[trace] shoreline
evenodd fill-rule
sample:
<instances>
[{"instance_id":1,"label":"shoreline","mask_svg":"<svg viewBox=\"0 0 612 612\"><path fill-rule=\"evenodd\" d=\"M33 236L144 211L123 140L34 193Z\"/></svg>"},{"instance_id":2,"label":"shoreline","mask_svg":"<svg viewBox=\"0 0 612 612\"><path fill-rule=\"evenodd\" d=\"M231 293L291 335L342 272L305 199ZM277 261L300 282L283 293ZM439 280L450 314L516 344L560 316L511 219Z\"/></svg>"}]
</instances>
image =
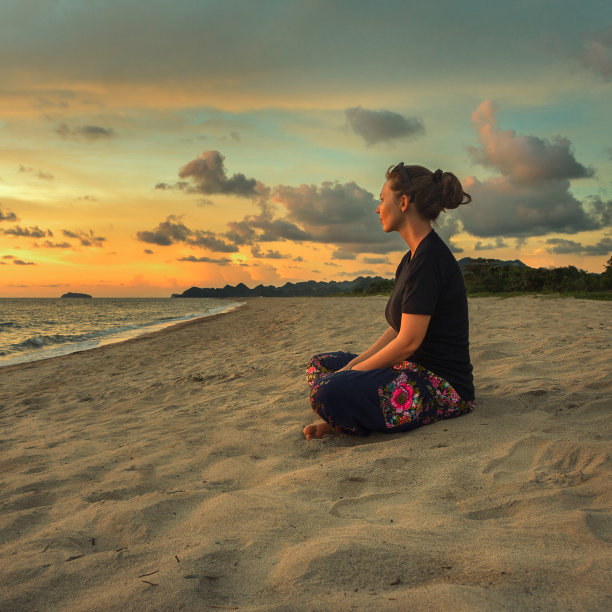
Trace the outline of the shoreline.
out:
<instances>
[{"instance_id":1,"label":"shoreline","mask_svg":"<svg viewBox=\"0 0 612 612\"><path fill-rule=\"evenodd\" d=\"M612 458L609 450L612 340L609 303L526 297L470 300L471 349L478 407L471 413L402 434L375 433L366 438L343 436L305 441L301 427L316 420L309 405L304 369L311 354L328 350L361 351L383 332L385 297L360 298L253 298L233 311L186 322L122 342L87 351L3 368L0 377L1 461L0 608L15 610L200 609L229 606L249 611L311 609L608 609L612 604L608 586L612 581Z\"/></svg>"},{"instance_id":2,"label":"shoreline","mask_svg":"<svg viewBox=\"0 0 612 612\"><path fill-rule=\"evenodd\" d=\"M100 337L97 345L88 347L75 348L68 345L48 348L45 352L56 353L48 356L40 356L46 350L42 350L38 354L39 356L30 355L30 359L10 363L10 359L6 359L7 364L0 359L0 371L4 368L10 367L16 365L23 365L74 354L80 354L88 351L102 348L111 345L131 341L150 334L154 334L176 326L224 314L237 309L243 306L246 302L239 302L219 312L197 315L187 319L178 317L163 323L155 323L146 325L128 330L116 331ZM23 352L14 357L18 359L22 356L27 358L28 352ZM86 340L81 344L87 344Z\"/></svg>"}]
</instances>

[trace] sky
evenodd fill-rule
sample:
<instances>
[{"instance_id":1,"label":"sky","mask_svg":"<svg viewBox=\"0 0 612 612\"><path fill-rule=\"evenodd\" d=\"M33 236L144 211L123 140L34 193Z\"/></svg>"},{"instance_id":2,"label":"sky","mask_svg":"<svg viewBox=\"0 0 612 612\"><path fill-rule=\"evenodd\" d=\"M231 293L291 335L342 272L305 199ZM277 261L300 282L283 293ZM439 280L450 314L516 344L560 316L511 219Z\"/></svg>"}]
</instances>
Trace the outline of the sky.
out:
<instances>
[{"instance_id":1,"label":"sky","mask_svg":"<svg viewBox=\"0 0 612 612\"><path fill-rule=\"evenodd\" d=\"M573 266L600 274L612 251L612 3L605 1L378 0L57 0L0 0L0 297L55 297L72 290L100 297L165 297L192 287L271 284L309 280L347 280L362 275L392 277L408 245L396 234L384 234L375 212L386 169L400 161L455 173L473 202L442 214L434 227L458 257L518 259L533 267Z\"/></svg>"}]
</instances>

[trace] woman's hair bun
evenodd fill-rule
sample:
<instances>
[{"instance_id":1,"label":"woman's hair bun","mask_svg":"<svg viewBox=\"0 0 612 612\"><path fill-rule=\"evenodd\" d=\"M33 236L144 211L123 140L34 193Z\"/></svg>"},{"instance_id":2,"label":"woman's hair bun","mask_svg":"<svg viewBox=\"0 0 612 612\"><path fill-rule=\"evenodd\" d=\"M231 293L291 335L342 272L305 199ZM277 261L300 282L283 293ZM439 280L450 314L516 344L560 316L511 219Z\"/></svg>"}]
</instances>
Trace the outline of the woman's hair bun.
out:
<instances>
[{"instance_id":1,"label":"woman's hair bun","mask_svg":"<svg viewBox=\"0 0 612 612\"><path fill-rule=\"evenodd\" d=\"M463 204L471 203L471 196L463 191L463 187L457 177L452 173L438 169L434 172L422 166L414 165L406 165L402 163L391 167L387 170L386 177L394 191L408 195L422 217L434 221L443 210L454 209Z\"/></svg>"}]
</instances>

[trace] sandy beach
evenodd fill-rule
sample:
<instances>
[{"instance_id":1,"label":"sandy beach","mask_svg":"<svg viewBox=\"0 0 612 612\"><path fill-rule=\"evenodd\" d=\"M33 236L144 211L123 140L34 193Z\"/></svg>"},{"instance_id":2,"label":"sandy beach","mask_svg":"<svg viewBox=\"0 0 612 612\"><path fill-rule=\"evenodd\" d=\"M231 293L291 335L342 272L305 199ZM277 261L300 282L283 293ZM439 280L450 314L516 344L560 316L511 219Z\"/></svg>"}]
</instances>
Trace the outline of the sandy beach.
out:
<instances>
[{"instance_id":1,"label":"sandy beach","mask_svg":"<svg viewBox=\"0 0 612 612\"><path fill-rule=\"evenodd\" d=\"M362 351L383 331L385 298L254 298L233 312L191 322L122 343L43 361L0 368L0 610L454 610L612 610L612 374L611 302L526 296L470 299L471 348L478 410L457 419L442 421L405 434L337 437L306 441L300 430L313 421L304 374L310 354L330 350Z\"/></svg>"}]
</instances>

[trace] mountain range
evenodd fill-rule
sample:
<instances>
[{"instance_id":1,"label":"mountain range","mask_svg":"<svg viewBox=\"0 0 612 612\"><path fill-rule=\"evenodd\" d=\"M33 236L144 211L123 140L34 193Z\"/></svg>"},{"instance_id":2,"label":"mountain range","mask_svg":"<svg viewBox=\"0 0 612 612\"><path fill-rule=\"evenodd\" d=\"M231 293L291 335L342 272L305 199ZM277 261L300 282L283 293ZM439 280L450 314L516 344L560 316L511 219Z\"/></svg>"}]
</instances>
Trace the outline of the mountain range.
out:
<instances>
[{"instance_id":1,"label":"mountain range","mask_svg":"<svg viewBox=\"0 0 612 612\"><path fill-rule=\"evenodd\" d=\"M261 284L251 289L242 282L235 286L227 285L222 288L204 288L192 287L181 294L172 294L172 298L217 298L272 297L328 296L343 293L367 293L369 289L380 286L381 290L390 290L394 279L386 279L380 276L370 277L361 276L349 281L306 281L294 283L288 282L279 287ZM479 264L493 266L510 266L529 267L519 260L502 261L504 260L465 257L457 261L464 274L467 266Z\"/></svg>"}]
</instances>

